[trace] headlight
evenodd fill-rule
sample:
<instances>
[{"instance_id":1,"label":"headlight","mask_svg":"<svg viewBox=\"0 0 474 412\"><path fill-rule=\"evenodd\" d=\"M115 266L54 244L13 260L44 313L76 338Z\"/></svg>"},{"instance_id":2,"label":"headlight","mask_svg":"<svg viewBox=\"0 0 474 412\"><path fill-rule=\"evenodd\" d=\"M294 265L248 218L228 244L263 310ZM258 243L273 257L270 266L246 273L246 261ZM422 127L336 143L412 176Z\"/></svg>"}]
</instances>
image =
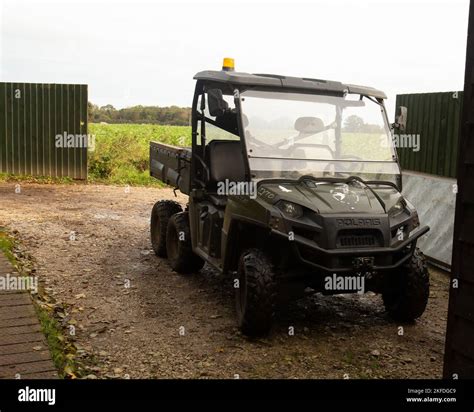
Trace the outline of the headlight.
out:
<instances>
[{"instance_id":1,"label":"headlight","mask_svg":"<svg viewBox=\"0 0 474 412\"><path fill-rule=\"evenodd\" d=\"M388 212L389 217L392 218L396 217L402 213L403 213L404 210L406 205L404 199L400 199Z\"/></svg>"},{"instance_id":2,"label":"headlight","mask_svg":"<svg viewBox=\"0 0 474 412\"><path fill-rule=\"evenodd\" d=\"M283 213L289 217L294 218L298 218L302 216L303 216L303 209L300 205L287 201L278 201L277 206Z\"/></svg>"}]
</instances>

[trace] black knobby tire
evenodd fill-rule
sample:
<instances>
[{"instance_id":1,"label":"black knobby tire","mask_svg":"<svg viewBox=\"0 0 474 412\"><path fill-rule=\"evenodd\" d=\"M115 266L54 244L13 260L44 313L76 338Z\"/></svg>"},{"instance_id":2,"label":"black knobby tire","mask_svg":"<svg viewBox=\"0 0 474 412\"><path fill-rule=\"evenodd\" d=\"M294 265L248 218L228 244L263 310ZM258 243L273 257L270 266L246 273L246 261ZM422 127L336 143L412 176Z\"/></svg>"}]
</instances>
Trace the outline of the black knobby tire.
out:
<instances>
[{"instance_id":1,"label":"black knobby tire","mask_svg":"<svg viewBox=\"0 0 474 412\"><path fill-rule=\"evenodd\" d=\"M429 279L429 273L426 266L425 258L419 249L416 249L410 261L406 264L396 273L391 274L393 280L389 285L387 289L382 295L384 304L387 311L393 319L403 321L411 321L421 316L424 312L428 301L430 284Z\"/></svg>"},{"instance_id":2,"label":"black knobby tire","mask_svg":"<svg viewBox=\"0 0 474 412\"><path fill-rule=\"evenodd\" d=\"M150 229L151 241L153 249L156 255L160 257L167 257L166 248L166 238L168 222L169 220L174 214L182 212L182 208L180 204L174 201L168 200L162 200L155 203L152 210L151 216Z\"/></svg>"},{"instance_id":3,"label":"black knobby tire","mask_svg":"<svg viewBox=\"0 0 474 412\"><path fill-rule=\"evenodd\" d=\"M186 274L199 271L204 265L205 261L195 254L192 250L191 238L190 233L188 212L182 212L176 214L171 217L168 223L166 242L168 260L172 269L179 273Z\"/></svg>"},{"instance_id":4,"label":"black knobby tire","mask_svg":"<svg viewBox=\"0 0 474 412\"><path fill-rule=\"evenodd\" d=\"M238 266L238 287L236 287L236 301L237 315L239 326L242 332L249 336L261 336L269 333L274 321L277 295L277 281L274 269L271 260L265 253L258 249L248 249L241 254Z\"/></svg>"}]
</instances>

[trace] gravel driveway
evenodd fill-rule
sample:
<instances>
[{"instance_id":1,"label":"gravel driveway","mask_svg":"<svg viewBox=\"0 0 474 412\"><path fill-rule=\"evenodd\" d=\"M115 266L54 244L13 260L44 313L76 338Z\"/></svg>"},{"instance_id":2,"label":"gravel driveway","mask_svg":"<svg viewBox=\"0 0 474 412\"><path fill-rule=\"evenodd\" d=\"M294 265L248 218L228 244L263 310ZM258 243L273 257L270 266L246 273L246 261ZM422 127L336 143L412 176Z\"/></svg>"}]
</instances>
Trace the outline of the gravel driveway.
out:
<instances>
[{"instance_id":1,"label":"gravel driveway","mask_svg":"<svg viewBox=\"0 0 474 412\"><path fill-rule=\"evenodd\" d=\"M68 308L67 321L76 327L75 343L90 368L89 373L98 377L165 378L376 378L441 378L442 368L449 284L447 275L430 268L432 288L427 310L422 318L413 324L400 325L390 320L384 312L380 297L374 294L325 297L318 295L310 296L281 309L274 331L267 339L247 340L236 328L231 280L222 277L206 266L200 274L184 276L172 272L166 262L152 254L149 238L149 217L152 206L158 199L175 198L171 189L165 189L73 184L67 185L20 184L20 193L16 193L14 183L0 183L0 225L14 232L34 260L36 271L48 294ZM179 196L178 201L186 202L186 197ZM294 335L289 334L290 327L294 328Z\"/></svg>"}]
</instances>

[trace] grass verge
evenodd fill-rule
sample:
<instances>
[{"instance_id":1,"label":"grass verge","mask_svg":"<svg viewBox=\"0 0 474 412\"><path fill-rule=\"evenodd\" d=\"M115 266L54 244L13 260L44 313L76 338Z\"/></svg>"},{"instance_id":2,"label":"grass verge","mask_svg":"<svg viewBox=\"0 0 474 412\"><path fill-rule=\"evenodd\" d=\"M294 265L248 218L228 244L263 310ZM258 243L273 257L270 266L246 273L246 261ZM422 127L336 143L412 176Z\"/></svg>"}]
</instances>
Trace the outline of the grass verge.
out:
<instances>
[{"instance_id":1,"label":"grass verge","mask_svg":"<svg viewBox=\"0 0 474 412\"><path fill-rule=\"evenodd\" d=\"M4 253L7 258L10 262L10 263L15 264L15 258L13 252L13 248L14 242L12 238L6 233L5 229L4 229L0 227L0 251Z\"/></svg>"},{"instance_id":2,"label":"grass verge","mask_svg":"<svg viewBox=\"0 0 474 412\"><path fill-rule=\"evenodd\" d=\"M58 373L61 378L76 378L82 376L82 366L76 359L76 350L74 344L68 340L61 326L44 303L35 302L35 308L53 360L54 364L58 370Z\"/></svg>"}]
</instances>

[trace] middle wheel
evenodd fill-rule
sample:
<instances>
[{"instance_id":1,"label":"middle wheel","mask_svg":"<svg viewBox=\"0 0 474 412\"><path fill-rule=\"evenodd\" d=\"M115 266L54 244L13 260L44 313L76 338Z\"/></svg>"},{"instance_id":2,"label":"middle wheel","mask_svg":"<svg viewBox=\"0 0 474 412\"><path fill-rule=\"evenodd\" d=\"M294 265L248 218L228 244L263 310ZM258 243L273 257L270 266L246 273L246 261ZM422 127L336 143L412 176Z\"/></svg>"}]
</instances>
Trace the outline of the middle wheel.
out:
<instances>
[{"instance_id":1,"label":"middle wheel","mask_svg":"<svg viewBox=\"0 0 474 412\"><path fill-rule=\"evenodd\" d=\"M166 247L168 260L172 269L179 273L186 274L199 271L204 265L204 261L192 251L192 246L189 225L189 219L188 212L181 212L173 215L168 222L166 238Z\"/></svg>"}]
</instances>

